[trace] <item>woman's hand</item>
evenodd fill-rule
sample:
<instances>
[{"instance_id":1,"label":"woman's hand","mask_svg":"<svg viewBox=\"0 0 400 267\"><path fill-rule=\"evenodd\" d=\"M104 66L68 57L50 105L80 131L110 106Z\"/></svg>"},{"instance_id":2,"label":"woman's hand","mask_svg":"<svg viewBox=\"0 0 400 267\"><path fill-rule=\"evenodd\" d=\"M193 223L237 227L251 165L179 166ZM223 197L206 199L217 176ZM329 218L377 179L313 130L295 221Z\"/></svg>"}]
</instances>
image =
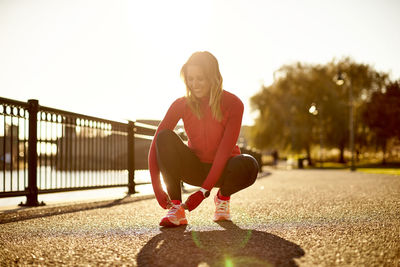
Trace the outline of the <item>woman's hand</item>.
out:
<instances>
[{"instance_id":1,"label":"woman's hand","mask_svg":"<svg viewBox=\"0 0 400 267\"><path fill-rule=\"evenodd\" d=\"M165 191L161 191L161 195L157 196L156 198L160 206L165 209L168 209L173 205L168 195Z\"/></svg>"},{"instance_id":2,"label":"woman's hand","mask_svg":"<svg viewBox=\"0 0 400 267\"><path fill-rule=\"evenodd\" d=\"M198 191L189 196L189 197L184 204L184 208L189 210L190 211L191 211L197 207L205 198L202 192L200 191Z\"/></svg>"}]
</instances>

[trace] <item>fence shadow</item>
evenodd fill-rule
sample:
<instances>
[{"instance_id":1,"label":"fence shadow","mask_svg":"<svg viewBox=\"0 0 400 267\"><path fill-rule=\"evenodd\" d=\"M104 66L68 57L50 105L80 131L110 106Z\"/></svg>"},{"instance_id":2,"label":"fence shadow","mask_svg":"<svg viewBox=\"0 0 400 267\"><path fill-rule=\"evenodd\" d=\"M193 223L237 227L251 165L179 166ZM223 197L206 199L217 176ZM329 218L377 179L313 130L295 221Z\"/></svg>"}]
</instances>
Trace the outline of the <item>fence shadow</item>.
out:
<instances>
[{"instance_id":1,"label":"fence shadow","mask_svg":"<svg viewBox=\"0 0 400 267\"><path fill-rule=\"evenodd\" d=\"M97 201L93 202L81 203L73 203L63 206L46 207L26 208L20 208L4 212L0 214L0 224L3 224L12 222L23 221L37 218L41 218L64 214L95 209L109 208L117 205L121 205L128 204L134 202L155 198L153 195L149 195L137 197L132 197L128 195L123 198L112 200Z\"/></svg>"},{"instance_id":2,"label":"fence shadow","mask_svg":"<svg viewBox=\"0 0 400 267\"><path fill-rule=\"evenodd\" d=\"M242 229L231 222L220 222L219 225L225 229L221 230L207 231L187 231L187 227L184 226L176 228L161 228L162 233L154 237L142 248L137 257L137 266L249 266L297 266L294 259L302 257L305 254L303 249L298 245L270 233L248 229Z\"/></svg>"}]
</instances>

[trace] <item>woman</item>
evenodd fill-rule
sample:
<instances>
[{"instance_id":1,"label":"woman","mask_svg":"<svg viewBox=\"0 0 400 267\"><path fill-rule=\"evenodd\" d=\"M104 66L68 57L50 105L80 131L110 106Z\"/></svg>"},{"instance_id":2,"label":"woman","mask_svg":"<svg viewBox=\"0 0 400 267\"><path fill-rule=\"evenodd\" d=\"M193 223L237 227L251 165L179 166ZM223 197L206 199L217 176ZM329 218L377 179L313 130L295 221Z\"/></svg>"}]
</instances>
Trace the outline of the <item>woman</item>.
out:
<instances>
[{"instance_id":1,"label":"woman","mask_svg":"<svg viewBox=\"0 0 400 267\"><path fill-rule=\"evenodd\" d=\"M186 86L186 96L174 101L159 125L149 151L149 169L156 198L161 207L169 210L166 216L160 221L161 226L171 227L187 224L184 209L193 210L210 194L210 190L214 187L220 187L214 199L216 209L213 221L230 220L229 203L231 195L253 184L257 176L258 170L257 160L248 155L241 155L239 148L236 144L240 131L243 112L243 104L238 97L222 89L222 80L217 59L210 52L195 52L182 67L181 76ZM201 188L190 196L185 203L181 203L181 181ZM188 138L188 145L185 145L173 130L181 118ZM162 189L160 180L160 170L163 175L168 194Z\"/></svg>"}]
</instances>

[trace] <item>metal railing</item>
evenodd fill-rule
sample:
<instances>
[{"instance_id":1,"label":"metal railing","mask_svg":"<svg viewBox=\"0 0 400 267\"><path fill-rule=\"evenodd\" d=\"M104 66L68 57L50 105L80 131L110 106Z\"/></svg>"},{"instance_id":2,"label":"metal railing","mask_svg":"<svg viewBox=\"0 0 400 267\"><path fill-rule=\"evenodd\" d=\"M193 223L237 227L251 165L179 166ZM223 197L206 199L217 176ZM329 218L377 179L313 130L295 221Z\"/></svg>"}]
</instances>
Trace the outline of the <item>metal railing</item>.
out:
<instances>
[{"instance_id":1,"label":"metal railing","mask_svg":"<svg viewBox=\"0 0 400 267\"><path fill-rule=\"evenodd\" d=\"M43 106L40 106L38 100L29 100L28 103L4 98L0 98L0 168L1 172L0 189L0 197L27 196L27 201L24 205L34 206L38 205L38 194L93 189L128 186L128 193L135 193L135 185L150 184L150 182L135 183L135 170L147 169L147 155L149 146L156 130L155 126L130 121L126 123L118 122L66 111Z\"/></svg>"}]
</instances>

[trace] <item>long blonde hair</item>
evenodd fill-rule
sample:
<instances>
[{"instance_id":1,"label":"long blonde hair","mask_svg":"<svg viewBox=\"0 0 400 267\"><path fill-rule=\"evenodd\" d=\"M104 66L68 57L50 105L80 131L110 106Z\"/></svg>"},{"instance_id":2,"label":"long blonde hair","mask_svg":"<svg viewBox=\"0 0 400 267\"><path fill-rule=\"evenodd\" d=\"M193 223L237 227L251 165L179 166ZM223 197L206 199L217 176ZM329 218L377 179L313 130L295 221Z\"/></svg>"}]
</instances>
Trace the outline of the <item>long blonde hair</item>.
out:
<instances>
[{"instance_id":1,"label":"long blonde hair","mask_svg":"<svg viewBox=\"0 0 400 267\"><path fill-rule=\"evenodd\" d=\"M205 51L197 52L192 54L184 65L182 66L180 74L185 83L186 87L186 94L187 102L193 113L200 119L203 115L200 108L200 102L192 93L188 85L186 77L187 67L191 65L199 66L202 70L207 80L211 87L210 90L210 94L209 105L214 118L219 121L223 120L222 119L222 113L220 105L223 90L222 85L223 80L219 69L219 65L217 60L214 55L209 52Z\"/></svg>"}]
</instances>

